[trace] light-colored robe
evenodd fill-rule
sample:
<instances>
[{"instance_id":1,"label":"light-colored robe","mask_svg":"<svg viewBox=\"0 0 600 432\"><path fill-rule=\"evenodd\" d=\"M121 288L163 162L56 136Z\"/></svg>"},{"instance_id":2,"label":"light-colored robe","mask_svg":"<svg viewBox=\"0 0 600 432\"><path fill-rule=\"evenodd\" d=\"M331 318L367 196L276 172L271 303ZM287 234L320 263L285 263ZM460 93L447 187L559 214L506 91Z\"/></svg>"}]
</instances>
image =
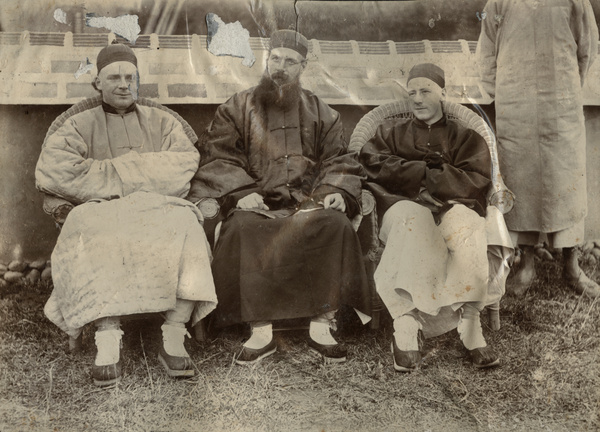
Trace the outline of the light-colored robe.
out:
<instances>
[{"instance_id":1,"label":"light-colored robe","mask_svg":"<svg viewBox=\"0 0 600 432\"><path fill-rule=\"evenodd\" d=\"M70 335L76 337L84 325L99 318L169 310L174 308L176 298L198 301L193 317L194 324L216 307L217 301L210 268L210 253L201 224L202 216L192 204L184 200L199 161L198 153L179 122L171 114L154 107L136 106L134 110L123 115L105 112L101 105L70 117L57 131L47 138L36 168L36 182L40 190L78 204L67 217L52 256L54 289L45 309L48 318Z\"/></svg>"},{"instance_id":2,"label":"light-colored robe","mask_svg":"<svg viewBox=\"0 0 600 432\"><path fill-rule=\"evenodd\" d=\"M483 87L495 100L499 161L505 183L516 195L515 207L504 217L510 231L559 232L582 222L587 213L585 134L581 86L598 51L598 30L589 0L490 0L486 6L478 47L478 59Z\"/></svg>"}]
</instances>

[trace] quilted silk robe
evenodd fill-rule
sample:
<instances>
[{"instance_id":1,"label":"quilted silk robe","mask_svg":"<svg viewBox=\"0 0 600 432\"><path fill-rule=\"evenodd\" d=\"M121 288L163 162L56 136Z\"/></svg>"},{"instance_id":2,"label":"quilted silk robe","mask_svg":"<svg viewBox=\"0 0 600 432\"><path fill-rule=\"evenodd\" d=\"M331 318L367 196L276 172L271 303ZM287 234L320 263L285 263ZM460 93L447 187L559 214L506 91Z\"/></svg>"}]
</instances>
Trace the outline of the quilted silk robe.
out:
<instances>
[{"instance_id":1,"label":"quilted silk robe","mask_svg":"<svg viewBox=\"0 0 600 432\"><path fill-rule=\"evenodd\" d=\"M121 116L108 107L98 106L78 113L67 119L61 127L49 135L43 147L36 169L36 182L38 189L78 205L68 214L52 255L53 292L44 309L48 318L72 337L77 337L85 324L104 317L159 312L174 309L177 298L197 301L192 320L193 325L216 307L217 302L210 266L210 252L201 223L202 215L192 204L184 200L198 163L198 154L179 121L170 114L160 109L146 106L136 106Z\"/></svg>"}]
</instances>

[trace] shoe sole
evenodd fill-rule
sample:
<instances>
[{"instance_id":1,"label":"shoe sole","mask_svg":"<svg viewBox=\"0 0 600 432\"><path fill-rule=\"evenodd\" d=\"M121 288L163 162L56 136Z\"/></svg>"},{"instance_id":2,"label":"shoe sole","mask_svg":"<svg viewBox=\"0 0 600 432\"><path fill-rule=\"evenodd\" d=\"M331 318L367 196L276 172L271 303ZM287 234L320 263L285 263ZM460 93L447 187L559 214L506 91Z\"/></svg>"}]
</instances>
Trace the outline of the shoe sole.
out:
<instances>
[{"instance_id":1,"label":"shoe sole","mask_svg":"<svg viewBox=\"0 0 600 432\"><path fill-rule=\"evenodd\" d=\"M329 357L325 356L315 348L309 347L310 351L311 351L321 357L326 362L324 363L331 364L341 363L346 362L347 358L346 356L337 358L333 357Z\"/></svg>"},{"instance_id":2,"label":"shoe sole","mask_svg":"<svg viewBox=\"0 0 600 432\"><path fill-rule=\"evenodd\" d=\"M105 387L112 386L116 384L121 381L121 377L119 375L119 377L109 380L101 380L93 379L93 383L98 387Z\"/></svg>"},{"instance_id":3,"label":"shoe sole","mask_svg":"<svg viewBox=\"0 0 600 432\"><path fill-rule=\"evenodd\" d=\"M416 371L416 367L410 368L398 365L395 360L394 351L394 346L392 341L391 348L392 356L394 364L394 370L398 372L408 373Z\"/></svg>"},{"instance_id":4,"label":"shoe sole","mask_svg":"<svg viewBox=\"0 0 600 432\"><path fill-rule=\"evenodd\" d=\"M398 372L407 373L413 372L416 370L416 366L415 368L407 368L396 364L395 359L394 362L394 370Z\"/></svg>"},{"instance_id":5,"label":"shoe sole","mask_svg":"<svg viewBox=\"0 0 600 432\"><path fill-rule=\"evenodd\" d=\"M277 347L275 346L274 348L260 355L255 359L250 361L246 361L237 359L235 361L236 364L241 365L250 365L256 363L261 360L273 354L277 351Z\"/></svg>"},{"instance_id":6,"label":"shoe sole","mask_svg":"<svg viewBox=\"0 0 600 432\"><path fill-rule=\"evenodd\" d=\"M174 378L185 377L191 377L195 376L195 372L193 369L183 370L176 370L170 369L163 357L162 357L159 353L158 358L161 364L162 364L166 371L169 376Z\"/></svg>"},{"instance_id":7,"label":"shoe sole","mask_svg":"<svg viewBox=\"0 0 600 432\"><path fill-rule=\"evenodd\" d=\"M492 367L499 366L500 364L500 359L496 359L496 360L490 363L483 365L475 365L474 363L475 368L480 369L484 369Z\"/></svg>"}]
</instances>

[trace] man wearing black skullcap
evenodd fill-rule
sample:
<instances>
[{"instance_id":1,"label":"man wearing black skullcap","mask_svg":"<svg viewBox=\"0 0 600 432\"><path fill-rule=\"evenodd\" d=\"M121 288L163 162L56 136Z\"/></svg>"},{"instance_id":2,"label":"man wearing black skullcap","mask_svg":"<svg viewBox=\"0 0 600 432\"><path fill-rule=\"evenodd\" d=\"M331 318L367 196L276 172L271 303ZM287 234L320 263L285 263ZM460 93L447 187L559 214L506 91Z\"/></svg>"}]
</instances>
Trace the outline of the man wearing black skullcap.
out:
<instances>
[{"instance_id":1,"label":"man wearing black skullcap","mask_svg":"<svg viewBox=\"0 0 600 432\"><path fill-rule=\"evenodd\" d=\"M455 327L475 366L480 368L498 365L499 360L483 337L479 316L487 297L488 274L486 223L486 194L491 180L491 161L486 141L476 133L447 118L444 113L445 84L444 71L434 64L418 64L408 74L407 88L414 119L388 120L381 124L373 138L362 147L359 159L367 170L367 184L376 197L381 223L380 238L386 245L374 278L377 290L393 318L395 331L392 343L394 366L397 371L408 372L417 368L421 360L418 339L419 329L427 337L439 335Z\"/></svg>"},{"instance_id":2,"label":"man wearing black skullcap","mask_svg":"<svg viewBox=\"0 0 600 432\"><path fill-rule=\"evenodd\" d=\"M306 65L309 45L305 37L293 30L281 30L271 34L266 70L258 86L239 93L219 107L200 144L201 164L192 184L190 199L213 197L219 199L224 220L214 251L213 270L219 302L214 321L222 326L243 322L251 323L252 333L236 360L238 364L253 363L275 352L277 348L272 331L272 321L296 318L310 318L308 346L328 361L340 362L346 359L346 348L335 340L330 332L336 310L344 303L364 313L369 314L369 293L358 240L349 219L358 214L362 169L352 154L348 154L340 116L317 96L301 87L299 79Z\"/></svg>"},{"instance_id":3,"label":"man wearing black skullcap","mask_svg":"<svg viewBox=\"0 0 600 432\"><path fill-rule=\"evenodd\" d=\"M101 92L102 104L86 104L47 136L36 169L36 185L42 191L77 205L66 218L52 256L54 289L45 309L46 316L73 338L77 338L87 323L94 322L97 327L95 338L97 353L92 370L93 382L100 387L114 384L121 379L120 345L123 332L120 328L121 316L164 311L165 321L162 327L163 342L158 357L171 377L194 376L193 364L184 346L187 321L197 322L215 308L216 297L210 269L210 254L205 235L200 223L202 216L185 198L199 161L194 139L184 129L182 122L172 113L158 107L137 104L138 79L137 58L131 48L118 44L103 48L96 59L98 73L93 86Z\"/></svg>"}]
</instances>

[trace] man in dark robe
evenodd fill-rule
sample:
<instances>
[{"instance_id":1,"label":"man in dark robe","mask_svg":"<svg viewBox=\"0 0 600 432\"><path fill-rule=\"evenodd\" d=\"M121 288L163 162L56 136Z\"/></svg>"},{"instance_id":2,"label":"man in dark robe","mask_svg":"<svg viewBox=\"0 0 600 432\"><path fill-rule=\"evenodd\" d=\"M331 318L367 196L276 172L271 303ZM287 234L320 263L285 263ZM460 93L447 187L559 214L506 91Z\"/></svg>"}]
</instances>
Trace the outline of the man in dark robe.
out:
<instances>
[{"instance_id":1,"label":"man in dark robe","mask_svg":"<svg viewBox=\"0 0 600 432\"><path fill-rule=\"evenodd\" d=\"M382 219L380 238L386 245L375 275L377 290L394 320L394 335L392 346L395 371L409 372L417 368L421 360L417 337L419 329L428 337L439 335L455 327L475 366L481 368L499 365L498 357L487 344L482 333L479 312L487 304L489 267L487 258L486 195L491 183L491 158L486 142L480 135L447 118L442 105L445 95L444 71L434 64L418 64L409 71L407 86L414 119L397 119L384 122L370 141L362 148L359 159L367 170L367 185L374 193Z\"/></svg>"},{"instance_id":2,"label":"man in dark robe","mask_svg":"<svg viewBox=\"0 0 600 432\"><path fill-rule=\"evenodd\" d=\"M275 352L277 347L272 335L272 320L311 317L308 346L329 361L345 361L347 351L330 333L335 311L344 303L365 314L369 313L369 295L359 242L349 219L358 214L363 172L354 155L347 153L340 115L312 93L300 87L299 78L307 64L308 42L304 36L290 29L273 33L265 74L258 86L239 93L219 107L200 144L201 162L188 199L218 198L224 219L214 251L213 271L219 304L216 314L217 325L223 326L243 322L251 322L252 334L237 359L238 364L252 363Z\"/></svg>"}]
</instances>

